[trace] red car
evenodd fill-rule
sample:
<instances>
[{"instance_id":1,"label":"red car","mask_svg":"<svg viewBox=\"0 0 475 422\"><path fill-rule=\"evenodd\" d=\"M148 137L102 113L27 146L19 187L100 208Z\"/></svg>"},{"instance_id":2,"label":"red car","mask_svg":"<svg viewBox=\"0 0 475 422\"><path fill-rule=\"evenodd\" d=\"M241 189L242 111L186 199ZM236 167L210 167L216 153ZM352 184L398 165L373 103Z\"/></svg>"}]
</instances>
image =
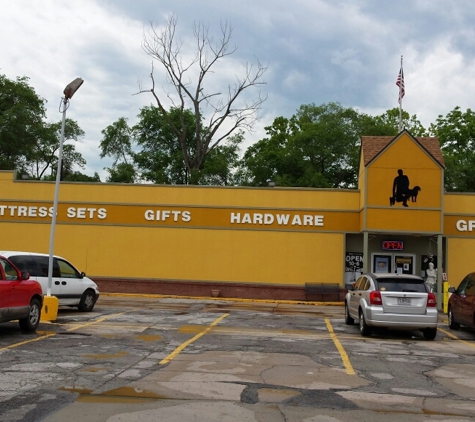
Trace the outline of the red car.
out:
<instances>
[{"instance_id":1,"label":"red car","mask_svg":"<svg viewBox=\"0 0 475 422\"><path fill-rule=\"evenodd\" d=\"M447 290L452 294L449 299L448 310L449 327L452 329L458 329L462 325L468 327L475 328L475 273L470 273L462 280L457 288L451 287Z\"/></svg>"},{"instance_id":2,"label":"red car","mask_svg":"<svg viewBox=\"0 0 475 422\"><path fill-rule=\"evenodd\" d=\"M3 256L0 256L0 322L4 322L14 320L18 320L22 330L27 331L34 331L37 327L40 321L43 298L41 285L36 281L30 280L27 272L21 273L13 263Z\"/></svg>"}]
</instances>

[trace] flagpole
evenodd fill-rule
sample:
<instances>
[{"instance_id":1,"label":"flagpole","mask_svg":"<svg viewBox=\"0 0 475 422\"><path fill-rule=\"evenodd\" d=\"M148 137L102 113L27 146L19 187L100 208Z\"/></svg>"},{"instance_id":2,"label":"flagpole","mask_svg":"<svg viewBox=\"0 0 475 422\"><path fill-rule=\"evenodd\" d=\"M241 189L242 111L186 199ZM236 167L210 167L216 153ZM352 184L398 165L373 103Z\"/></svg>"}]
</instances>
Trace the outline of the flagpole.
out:
<instances>
[{"instance_id":1,"label":"flagpole","mask_svg":"<svg viewBox=\"0 0 475 422\"><path fill-rule=\"evenodd\" d=\"M402 88L403 90L402 85L401 83L399 86L399 132L401 132L403 128L401 127L403 126L402 121ZM402 81L400 82L404 83L403 80L403 57L401 54L401 59L400 76L402 79Z\"/></svg>"}]
</instances>

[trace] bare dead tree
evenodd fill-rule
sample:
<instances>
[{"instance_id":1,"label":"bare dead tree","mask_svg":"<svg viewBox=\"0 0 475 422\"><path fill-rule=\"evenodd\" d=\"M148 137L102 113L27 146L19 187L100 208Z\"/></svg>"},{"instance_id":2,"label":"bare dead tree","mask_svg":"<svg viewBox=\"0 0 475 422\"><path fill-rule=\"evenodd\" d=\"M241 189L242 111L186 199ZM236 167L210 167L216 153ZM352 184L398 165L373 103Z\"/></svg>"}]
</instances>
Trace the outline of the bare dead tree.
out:
<instances>
[{"instance_id":1,"label":"bare dead tree","mask_svg":"<svg viewBox=\"0 0 475 422\"><path fill-rule=\"evenodd\" d=\"M152 23L149 33L145 34L142 46L145 52L153 59L150 77L152 82L151 89L146 90L139 86L139 93L151 92L159 109L178 138L186 166L191 176L191 183L196 185L199 171L207 154L221 142L239 128L251 131L258 118L258 113L263 103L267 98L258 93L257 98L250 101L242 98L243 91L266 84L261 79L267 69L258 61L254 67L247 62L242 76L235 75L234 83L229 83L225 92L219 92L211 83L205 84L215 72L218 63L222 60L236 52L237 47L231 47L232 27L227 23L221 24L221 35L216 43L207 26L202 23L195 23L193 32L196 43L196 53L187 63L183 63L182 42L176 39L177 17L173 14L167 21L164 29L159 30ZM164 101L156 91L156 82L154 74L154 61L158 62L165 70L168 89L164 89L164 94L173 107L181 110L180 124L174 123L170 117ZM183 113L187 108L192 110L195 116L194 149L190 155L186 145L187 131Z\"/></svg>"}]
</instances>

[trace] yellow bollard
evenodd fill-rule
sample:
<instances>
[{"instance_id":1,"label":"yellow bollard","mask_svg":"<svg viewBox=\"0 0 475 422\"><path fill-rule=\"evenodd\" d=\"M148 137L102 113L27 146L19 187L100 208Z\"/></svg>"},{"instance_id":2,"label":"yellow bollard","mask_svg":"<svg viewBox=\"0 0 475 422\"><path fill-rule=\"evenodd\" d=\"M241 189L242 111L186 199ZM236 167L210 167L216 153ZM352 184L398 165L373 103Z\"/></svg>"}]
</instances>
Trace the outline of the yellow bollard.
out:
<instances>
[{"instance_id":1,"label":"yellow bollard","mask_svg":"<svg viewBox=\"0 0 475 422\"><path fill-rule=\"evenodd\" d=\"M44 296L42 309L40 321L53 321L57 319L58 309L59 305L59 301L57 297L53 296Z\"/></svg>"},{"instance_id":2,"label":"yellow bollard","mask_svg":"<svg viewBox=\"0 0 475 422\"><path fill-rule=\"evenodd\" d=\"M449 296L448 292L449 284L446 280L444 283L443 281L443 311L446 315L448 312L448 304Z\"/></svg>"}]
</instances>

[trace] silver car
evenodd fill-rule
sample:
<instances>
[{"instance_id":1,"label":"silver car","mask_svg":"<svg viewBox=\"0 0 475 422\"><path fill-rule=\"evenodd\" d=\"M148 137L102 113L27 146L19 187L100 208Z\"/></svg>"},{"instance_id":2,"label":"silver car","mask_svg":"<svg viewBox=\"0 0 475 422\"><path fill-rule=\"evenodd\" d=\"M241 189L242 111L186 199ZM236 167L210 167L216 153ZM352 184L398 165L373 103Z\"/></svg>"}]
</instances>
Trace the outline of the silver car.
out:
<instances>
[{"instance_id":1,"label":"silver car","mask_svg":"<svg viewBox=\"0 0 475 422\"><path fill-rule=\"evenodd\" d=\"M425 339L432 340L436 337L438 316L436 297L430 290L423 278L411 275L388 273L369 273L361 275L353 285L347 286L348 292L345 298L345 324L352 325L358 319L360 332L364 336L370 336L373 327L382 327L405 330L421 330Z\"/></svg>"}]
</instances>

